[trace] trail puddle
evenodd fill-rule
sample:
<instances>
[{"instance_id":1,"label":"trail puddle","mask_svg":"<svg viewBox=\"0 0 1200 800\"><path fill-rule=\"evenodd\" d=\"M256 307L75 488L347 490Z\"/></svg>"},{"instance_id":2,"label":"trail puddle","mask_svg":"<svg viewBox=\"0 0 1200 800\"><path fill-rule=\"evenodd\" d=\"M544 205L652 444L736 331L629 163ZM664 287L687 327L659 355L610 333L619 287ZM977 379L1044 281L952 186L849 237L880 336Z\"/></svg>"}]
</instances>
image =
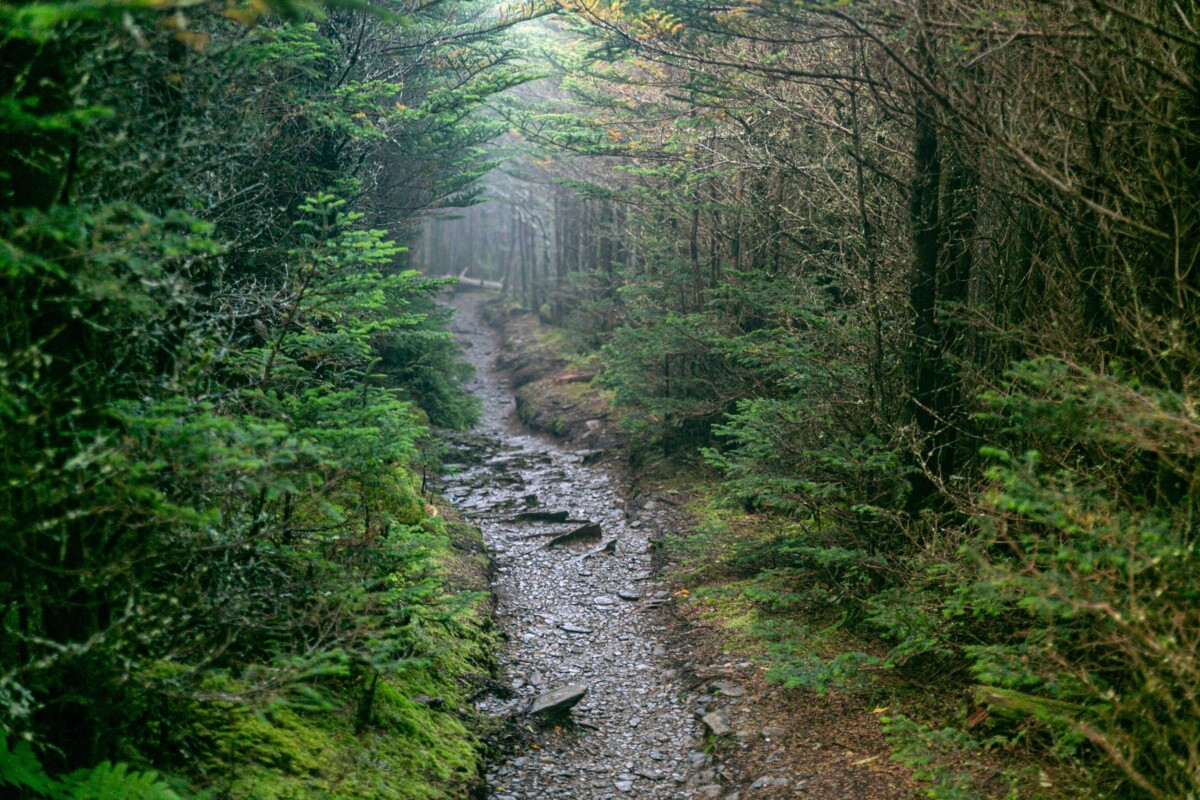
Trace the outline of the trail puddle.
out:
<instances>
[{"instance_id":1,"label":"trail puddle","mask_svg":"<svg viewBox=\"0 0 1200 800\"><path fill-rule=\"evenodd\" d=\"M512 393L492 368L499 344L479 319L476 295L459 294L455 332L478 371L472 389L483 401L483 420L472 432L454 436L446 463L455 467L439 490L481 528L497 569L494 584L500 620L508 639L502 653L503 677L512 687L511 697L488 696L478 704L486 713L522 715L535 699L562 686L587 686L586 696L571 710L571 720L557 727L528 720L537 733L532 747L488 768L489 797L497 800L644 798L682 798L714 795L697 793L696 784L705 778L707 756L694 750L701 731L691 715L692 699L661 658L664 627L654 606L666 602L666 593L653 574L647 526L633 513L629 517L612 478L601 469L584 463L585 456L518 429Z\"/></svg>"}]
</instances>

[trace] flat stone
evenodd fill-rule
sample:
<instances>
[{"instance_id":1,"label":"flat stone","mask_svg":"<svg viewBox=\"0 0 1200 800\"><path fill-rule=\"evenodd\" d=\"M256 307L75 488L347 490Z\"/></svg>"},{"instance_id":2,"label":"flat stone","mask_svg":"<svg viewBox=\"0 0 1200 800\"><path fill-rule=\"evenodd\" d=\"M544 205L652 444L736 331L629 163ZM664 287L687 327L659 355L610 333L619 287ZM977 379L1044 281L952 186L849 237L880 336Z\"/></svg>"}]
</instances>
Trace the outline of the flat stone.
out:
<instances>
[{"instance_id":1,"label":"flat stone","mask_svg":"<svg viewBox=\"0 0 1200 800\"><path fill-rule=\"evenodd\" d=\"M700 798L706 798L716 800L723 797L724 791L720 785L716 784L711 784L698 787L696 791L696 796Z\"/></svg>"},{"instance_id":2,"label":"flat stone","mask_svg":"<svg viewBox=\"0 0 1200 800\"><path fill-rule=\"evenodd\" d=\"M600 545L578 556L578 560L582 561L597 555L606 554L611 554L615 553L617 542L617 538L612 538Z\"/></svg>"},{"instance_id":3,"label":"flat stone","mask_svg":"<svg viewBox=\"0 0 1200 800\"><path fill-rule=\"evenodd\" d=\"M569 633L576 634L589 634L593 632L592 629L572 623L561 623L559 628Z\"/></svg>"},{"instance_id":4,"label":"flat stone","mask_svg":"<svg viewBox=\"0 0 1200 800\"><path fill-rule=\"evenodd\" d=\"M713 685L716 690L722 695L729 697L742 697L745 693L745 689L739 685L726 681L716 681Z\"/></svg>"},{"instance_id":5,"label":"flat stone","mask_svg":"<svg viewBox=\"0 0 1200 800\"><path fill-rule=\"evenodd\" d=\"M592 599L594 603L599 606L610 606L616 603L615 599L610 596L600 595Z\"/></svg>"},{"instance_id":6,"label":"flat stone","mask_svg":"<svg viewBox=\"0 0 1200 800\"><path fill-rule=\"evenodd\" d=\"M600 540L602 537L602 531L601 526L595 523L587 523L566 533L556 536L547 543L546 547L555 547L576 542Z\"/></svg>"},{"instance_id":7,"label":"flat stone","mask_svg":"<svg viewBox=\"0 0 1200 800\"><path fill-rule=\"evenodd\" d=\"M639 591L631 587L627 587L618 590L617 595L620 599L627 601L635 601L640 600L642 596Z\"/></svg>"},{"instance_id":8,"label":"flat stone","mask_svg":"<svg viewBox=\"0 0 1200 800\"><path fill-rule=\"evenodd\" d=\"M719 737L727 735L733 732L731 728L723 715L718 712L712 712L702 716L701 721L706 727L712 735Z\"/></svg>"},{"instance_id":9,"label":"flat stone","mask_svg":"<svg viewBox=\"0 0 1200 800\"><path fill-rule=\"evenodd\" d=\"M522 512L511 518L511 521L538 522L547 522L558 523L567 522L570 518L570 512L566 511L542 511L532 511Z\"/></svg>"},{"instance_id":10,"label":"flat stone","mask_svg":"<svg viewBox=\"0 0 1200 800\"><path fill-rule=\"evenodd\" d=\"M585 697L588 691L588 687L581 684L571 684L550 691L536 697L530 704L526 712L528 715L543 714L552 715L565 713Z\"/></svg>"}]
</instances>

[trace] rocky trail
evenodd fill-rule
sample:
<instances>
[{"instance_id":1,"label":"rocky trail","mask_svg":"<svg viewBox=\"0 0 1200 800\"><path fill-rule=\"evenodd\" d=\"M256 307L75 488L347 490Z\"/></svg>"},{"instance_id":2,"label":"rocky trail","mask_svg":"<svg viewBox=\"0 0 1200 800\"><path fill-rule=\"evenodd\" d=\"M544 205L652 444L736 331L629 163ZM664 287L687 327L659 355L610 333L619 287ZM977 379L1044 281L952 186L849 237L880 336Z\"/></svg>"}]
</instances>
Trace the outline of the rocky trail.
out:
<instances>
[{"instance_id":1,"label":"rocky trail","mask_svg":"<svg viewBox=\"0 0 1200 800\"><path fill-rule=\"evenodd\" d=\"M668 592L656 579L652 542L670 521L670 509L651 501L628 508L610 474L590 462L595 453L569 451L546 439L522 431L516 423L512 393L494 367L498 347L494 334L479 319L476 296L459 294L456 333L477 370L473 391L483 400L483 420L472 432L454 437L446 461L452 467L439 490L482 529L496 569L493 588L507 642L503 650L503 680L511 686L479 700L480 709L495 715L512 715L535 734L527 749L489 767L489 796L497 800L544 798L680 798L729 796L703 748L702 704L663 656ZM548 716L576 702L558 722ZM721 726L723 720L710 716L707 723Z\"/></svg>"}]
</instances>

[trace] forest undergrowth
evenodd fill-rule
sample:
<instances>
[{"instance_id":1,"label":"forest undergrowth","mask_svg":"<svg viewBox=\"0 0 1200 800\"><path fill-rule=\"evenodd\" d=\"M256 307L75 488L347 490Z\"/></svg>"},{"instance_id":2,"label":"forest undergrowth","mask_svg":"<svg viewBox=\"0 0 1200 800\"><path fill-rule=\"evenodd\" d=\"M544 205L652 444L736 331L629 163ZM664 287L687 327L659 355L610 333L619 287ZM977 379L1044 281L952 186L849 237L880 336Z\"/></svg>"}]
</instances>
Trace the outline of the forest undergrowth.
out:
<instances>
[{"instance_id":1,"label":"forest undergrowth","mask_svg":"<svg viewBox=\"0 0 1200 800\"><path fill-rule=\"evenodd\" d=\"M175 800L189 798L466 798L479 780L485 728L466 700L493 667L490 601L480 535L426 495L422 476L436 467L436 427L465 428L478 413L436 295L444 285L408 267L405 243L425 209L474 203L477 179L493 165L477 147L499 129L477 113L488 97L526 79L499 38L499 20L475 17L453 2L416 9L396 5L31 2L0 6L0 453L0 795L19 798ZM446 31L453 36L458 68L447 66Z\"/></svg>"},{"instance_id":2,"label":"forest undergrowth","mask_svg":"<svg viewBox=\"0 0 1200 800\"><path fill-rule=\"evenodd\" d=\"M919 648L895 632L894 623L872 617L888 602L872 595L872 573L854 555L813 544L810 527L771 510L747 507L723 476L696 453L647 450L637 445L635 409L613 405L613 392L597 381L555 381L555 377L601 366L598 352L568 329L546 325L533 314L497 300L490 318L502 330L518 384L528 379L521 366L540 375L524 398L522 417L543 432L587 447L597 432L580 426L581 419L603 417L611 430L605 455L625 462L632 495L674 504L687 525L659 541L680 617L711 632L714 649L733 659L752 659L763 668L767 682L791 690L773 704L826 705L836 699L864 712L842 724L860 724L859 718L873 719L891 745L891 757L910 768L924 796L960 800L1019 797L1088 798L1099 796L1094 774L1075 758L1045 751L1050 732L1044 728L1036 698L1009 710L1025 696L986 693L964 659L898 657L902 647ZM940 600L920 577L909 576L903 590L922 592L915 602L929 606ZM888 595L902 590L896 583L885 588ZM872 566L883 569L887 560L877 557Z\"/></svg>"}]
</instances>

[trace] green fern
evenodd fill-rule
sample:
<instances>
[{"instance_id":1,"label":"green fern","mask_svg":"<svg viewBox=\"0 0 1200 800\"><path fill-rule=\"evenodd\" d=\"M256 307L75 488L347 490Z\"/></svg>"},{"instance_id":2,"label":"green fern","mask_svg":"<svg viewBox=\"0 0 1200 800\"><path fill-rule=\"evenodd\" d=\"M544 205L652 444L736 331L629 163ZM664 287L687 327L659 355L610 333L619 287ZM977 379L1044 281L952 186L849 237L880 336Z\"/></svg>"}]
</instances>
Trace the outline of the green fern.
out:
<instances>
[{"instance_id":1,"label":"green fern","mask_svg":"<svg viewBox=\"0 0 1200 800\"><path fill-rule=\"evenodd\" d=\"M114 764L106 761L94 767L75 771L64 778L63 791L56 796L65 800L114 800L118 798L125 800L181 800L180 796L161 780L155 771L137 772L129 771L127 765L122 763Z\"/></svg>"},{"instance_id":2,"label":"green fern","mask_svg":"<svg viewBox=\"0 0 1200 800\"><path fill-rule=\"evenodd\" d=\"M22 740L10 751L6 737L0 737L0 785L24 790L20 796L34 796L50 798L54 800L181 800L180 796L161 780L155 771L133 772L123 763L104 762L94 767L77 770L59 780L48 775L28 742Z\"/></svg>"},{"instance_id":3,"label":"green fern","mask_svg":"<svg viewBox=\"0 0 1200 800\"><path fill-rule=\"evenodd\" d=\"M7 737L0 737L0 786L10 786L40 795L49 795L58 788L58 783L47 775L29 743L23 740L18 741L13 749L9 751Z\"/></svg>"}]
</instances>

